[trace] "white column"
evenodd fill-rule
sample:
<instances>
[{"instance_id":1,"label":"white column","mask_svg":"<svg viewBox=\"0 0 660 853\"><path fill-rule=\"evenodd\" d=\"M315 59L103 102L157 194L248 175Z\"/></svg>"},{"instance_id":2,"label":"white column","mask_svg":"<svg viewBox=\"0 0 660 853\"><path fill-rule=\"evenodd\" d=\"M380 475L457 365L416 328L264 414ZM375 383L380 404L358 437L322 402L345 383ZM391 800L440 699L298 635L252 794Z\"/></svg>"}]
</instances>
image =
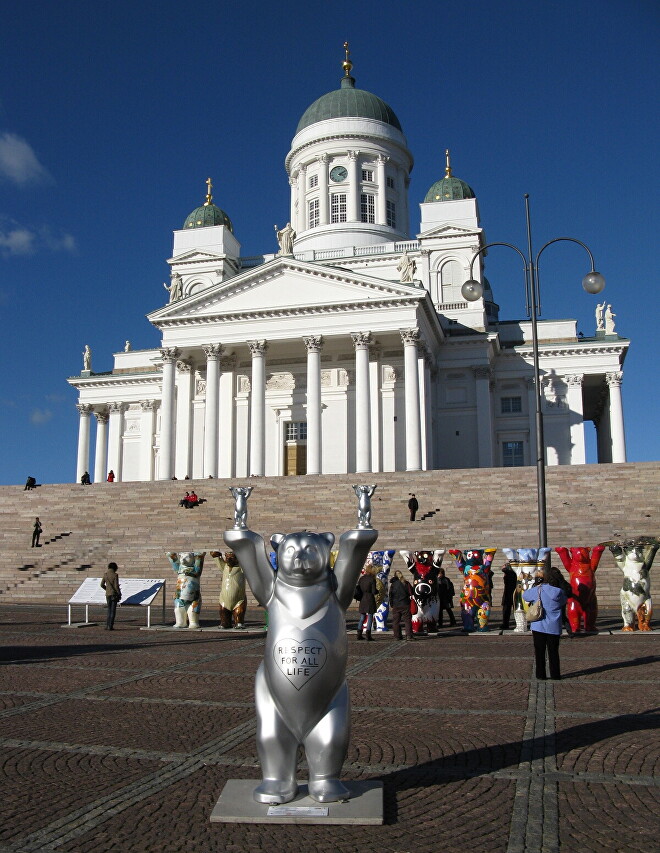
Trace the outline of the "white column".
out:
<instances>
[{"instance_id":1,"label":"white column","mask_svg":"<svg viewBox=\"0 0 660 853\"><path fill-rule=\"evenodd\" d=\"M473 368L476 381L476 408L478 443L478 451L479 467L493 467L493 421L491 395L491 388L492 370L489 366Z\"/></svg>"},{"instance_id":2,"label":"white column","mask_svg":"<svg viewBox=\"0 0 660 853\"><path fill-rule=\"evenodd\" d=\"M109 412L108 445L108 455L107 468L113 470L115 477L115 481L118 482L122 480L122 448L123 426L123 413L125 409L125 403L115 401L108 404Z\"/></svg>"},{"instance_id":3,"label":"white column","mask_svg":"<svg viewBox=\"0 0 660 853\"><path fill-rule=\"evenodd\" d=\"M299 232L299 224L297 216L300 202L299 201L298 178L299 172L294 173L296 174L290 176L289 180L290 190L290 215L289 220L296 232Z\"/></svg>"},{"instance_id":4,"label":"white column","mask_svg":"<svg viewBox=\"0 0 660 853\"><path fill-rule=\"evenodd\" d=\"M207 358L204 439L204 477L217 477L218 467L218 448L219 388L219 360L223 351L223 347L217 343L202 346Z\"/></svg>"},{"instance_id":5,"label":"white column","mask_svg":"<svg viewBox=\"0 0 660 853\"><path fill-rule=\"evenodd\" d=\"M381 444L381 367L380 360L382 356L382 347L378 344L370 348L370 361L369 365L370 383L370 402L371 406L370 423L371 449L371 472L381 472L382 449Z\"/></svg>"},{"instance_id":6,"label":"white column","mask_svg":"<svg viewBox=\"0 0 660 853\"><path fill-rule=\"evenodd\" d=\"M534 465L537 457L536 448L536 380L532 377L527 377L525 381L527 390L527 411L528 415L529 449L529 457L526 461L526 464ZM501 449L498 449L498 465L502 465L501 453Z\"/></svg>"},{"instance_id":7,"label":"white column","mask_svg":"<svg viewBox=\"0 0 660 853\"><path fill-rule=\"evenodd\" d=\"M221 359L220 366L219 395L219 441L218 476L228 478L234 476L235 464L234 406L235 376L236 358L235 353Z\"/></svg>"},{"instance_id":8,"label":"white column","mask_svg":"<svg viewBox=\"0 0 660 853\"><path fill-rule=\"evenodd\" d=\"M265 470L265 354L268 343L264 340L247 341L252 357L251 391L250 400L250 466L249 475L264 476Z\"/></svg>"},{"instance_id":9,"label":"white column","mask_svg":"<svg viewBox=\"0 0 660 853\"><path fill-rule=\"evenodd\" d=\"M351 333L355 349L355 431L356 473L371 472L371 430L369 356L369 345L371 341L371 336L369 332Z\"/></svg>"},{"instance_id":10,"label":"white column","mask_svg":"<svg viewBox=\"0 0 660 853\"><path fill-rule=\"evenodd\" d=\"M606 380L609 387L609 417L611 438L612 458L612 463L626 463L626 450L623 409L621 392L622 372L618 371L606 374Z\"/></svg>"},{"instance_id":11,"label":"white column","mask_svg":"<svg viewBox=\"0 0 660 853\"><path fill-rule=\"evenodd\" d=\"M144 400L139 403L142 411L140 430L141 428L140 449L140 479L147 482L154 480L154 453L155 431L155 422L156 400Z\"/></svg>"},{"instance_id":12,"label":"white column","mask_svg":"<svg viewBox=\"0 0 660 853\"><path fill-rule=\"evenodd\" d=\"M176 438L174 454L174 475L181 479L192 476L192 411L193 389L194 380L192 366L188 361L178 360L176 366L176 374L175 379L176 385L175 408Z\"/></svg>"},{"instance_id":13,"label":"white column","mask_svg":"<svg viewBox=\"0 0 660 853\"><path fill-rule=\"evenodd\" d=\"M360 184L358 173L358 158L359 152L353 150L348 152L347 207L347 221L352 222L359 221L360 205L359 206Z\"/></svg>"},{"instance_id":14,"label":"white column","mask_svg":"<svg viewBox=\"0 0 660 853\"><path fill-rule=\"evenodd\" d=\"M319 213L320 217L319 222L321 226L329 224L329 198L328 175L328 167L329 159L327 155L323 154L317 159L320 165L319 176L319 199L320 197Z\"/></svg>"},{"instance_id":15,"label":"white column","mask_svg":"<svg viewBox=\"0 0 660 853\"><path fill-rule=\"evenodd\" d=\"M321 389L320 360L323 341L322 335L303 337L307 352L307 474L322 474L322 436L321 413Z\"/></svg>"},{"instance_id":16,"label":"white column","mask_svg":"<svg viewBox=\"0 0 660 853\"><path fill-rule=\"evenodd\" d=\"M107 471L107 438L108 412L94 412L97 423L95 453L95 463L94 482L98 483L106 481Z\"/></svg>"},{"instance_id":17,"label":"white column","mask_svg":"<svg viewBox=\"0 0 660 853\"><path fill-rule=\"evenodd\" d=\"M377 171L377 180L378 190L376 210L376 224L382 225L386 225L387 221L386 204L386 179L385 166L389 159L389 157L380 154L376 159Z\"/></svg>"},{"instance_id":18,"label":"white column","mask_svg":"<svg viewBox=\"0 0 660 853\"><path fill-rule=\"evenodd\" d=\"M583 374L566 375L565 379L568 387L567 396L567 401L569 409L570 439L570 464L585 464L586 458L583 412L583 398L582 394Z\"/></svg>"},{"instance_id":19,"label":"white column","mask_svg":"<svg viewBox=\"0 0 660 853\"><path fill-rule=\"evenodd\" d=\"M174 408L175 386L175 371L176 361L180 353L177 347L160 349L163 364L162 369L162 384L159 465L158 479L163 480L169 480L173 475L174 439Z\"/></svg>"},{"instance_id":20,"label":"white column","mask_svg":"<svg viewBox=\"0 0 660 853\"><path fill-rule=\"evenodd\" d=\"M404 345L404 370L405 404L406 446L406 471L420 471L422 466L421 446L420 396L417 352L419 337L419 330L416 328L407 330L400 330L401 338Z\"/></svg>"},{"instance_id":21,"label":"white column","mask_svg":"<svg viewBox=\"0 0 660 853\"><path fill-rule=\"evenodd\" d=\"M79 414L79 432L77 454L77 468L76 479L79 483L83 474L89 470L90 423L90 415L92 411L92 405L80 403L76 405Z\"/></svg>"},{"instance_id":22,"label":"white column","mask_svg":"<svg viewBox=\"0 0 660 853\"><path fill-rule=\"evenodd\" d=\"M298 215L296 232L299 234L308 229L307 203L306 198L307 187L306 166L301 166L298 172L297 179L297 194L298 204L297 215Z\"/></svg>"},{"instance_id":23,"label":"white column","mask_svg":"<svg viewBox=\"0 0 660 853\"><path fill-rule=\"evenodd\" d=\"M430 372L434 361L425 345L418 357L420 397L421 450L422 454L422 470L428 470L433 468L432 435L432 410L431 393Z\"/></svg>"}]
</instances>

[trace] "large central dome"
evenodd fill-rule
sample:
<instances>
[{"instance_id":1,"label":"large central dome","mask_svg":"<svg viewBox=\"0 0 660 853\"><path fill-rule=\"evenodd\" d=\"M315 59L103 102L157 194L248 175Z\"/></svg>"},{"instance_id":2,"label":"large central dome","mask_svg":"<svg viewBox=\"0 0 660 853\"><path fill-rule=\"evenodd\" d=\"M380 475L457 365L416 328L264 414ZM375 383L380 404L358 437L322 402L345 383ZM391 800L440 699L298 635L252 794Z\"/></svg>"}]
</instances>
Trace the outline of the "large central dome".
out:
<instances>
[{"instance_id":1,"label":"large central dome","mask_svg":"<svg viewBox=\"0 0 660 853\"><path fill-rule=\"evenodd\" d=\"M368 118L378 120L402 130L399 120L391 107L380 98L370 92L355 88L355 81L353 77L344 76L341 81L341 87L322 96L309 106L298 123L296 133L311 125L324 120L348 117Z\"/></svg>"}]
</instances>

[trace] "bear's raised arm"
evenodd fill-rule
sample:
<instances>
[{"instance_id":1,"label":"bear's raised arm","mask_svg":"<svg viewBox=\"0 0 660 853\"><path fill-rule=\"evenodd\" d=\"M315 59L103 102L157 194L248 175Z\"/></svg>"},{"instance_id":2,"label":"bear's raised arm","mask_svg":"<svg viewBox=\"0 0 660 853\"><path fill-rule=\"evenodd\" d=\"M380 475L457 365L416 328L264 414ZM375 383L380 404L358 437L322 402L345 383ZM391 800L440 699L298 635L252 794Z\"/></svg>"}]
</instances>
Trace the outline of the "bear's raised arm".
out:
<instances>
[{"instance_id":1,"label":"bear's raised arm","mask_svg":"<svg viewBox=\"0 0 660 853\"><path fill-rule=\"evenodd\" d=\"M224 539L226 543L234 552L257 601L261 606L266 607L272 595L274 584L275 574L267 555L264 540L259 534L247 529L231 529L224 532Z\"/></svg>"},{"instance_id":2,"label":"bear's raised arm","mask_svg":"<svg viewBox=\"0 0 660 853\"><path fill-rule=\"evenodd\" d=\"M339 542L339 552L334 567L334 572L337 583L336 596L342 608L346 609L351 602L358 577L366 559L368 553L378 536L378 531L371 528L350 530L341 535Z\"/></svg>"}]
</instances>

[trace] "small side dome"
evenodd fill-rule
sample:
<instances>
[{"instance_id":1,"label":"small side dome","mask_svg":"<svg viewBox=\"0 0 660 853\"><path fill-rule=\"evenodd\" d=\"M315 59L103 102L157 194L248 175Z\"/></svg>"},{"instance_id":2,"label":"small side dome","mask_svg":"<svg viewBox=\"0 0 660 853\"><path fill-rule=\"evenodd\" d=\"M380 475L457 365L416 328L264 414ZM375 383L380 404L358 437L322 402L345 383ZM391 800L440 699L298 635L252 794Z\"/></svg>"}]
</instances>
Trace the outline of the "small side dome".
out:
<instances>
[{"instance_id":1,"label":"small side dome","mask_svg":"<svg viewBox=\"0 0 660 853\"><path fill-rule=\"evenodd\" d=\"M230 219L225 212L212 203L212 183L209 177L206 182L208 187L205 203L191 212L186 219L183 226L184 229L206 227L222 225L226 226L233 234L233 227Z\"/></svg>"},{"instance_id":2,"label":"small side dome","mask_svg":"<svg viewBox=\"0 0 660 853\"><path fill-rule=\"evenodd\" d=\"M445 177L440 180L435 182L428 191L424 199L425 203L432 202L467 199L472 199L476 197L474 192L468 184L452 175L452 171L450 163L450 153L448 148L446 151L446 162Z\"/></svg>"},{"instance_id":3,"label":"small side dome","mask_svg":"<svg viewBox=\"0 0 660 853\"><path fill-rule=\"evenodd\" d=\"M297 126L296 133L311 125L324 120L351 117L374 119L393 126L402 132L400 123L392 108L379 97L367 91L355 88L355 79L349 74L353 67L349 57L348 42L343 45L347 54L343 63L344 73L339 89L326 93L310 105L302 116Z\"/></svg>"}]
</instances>

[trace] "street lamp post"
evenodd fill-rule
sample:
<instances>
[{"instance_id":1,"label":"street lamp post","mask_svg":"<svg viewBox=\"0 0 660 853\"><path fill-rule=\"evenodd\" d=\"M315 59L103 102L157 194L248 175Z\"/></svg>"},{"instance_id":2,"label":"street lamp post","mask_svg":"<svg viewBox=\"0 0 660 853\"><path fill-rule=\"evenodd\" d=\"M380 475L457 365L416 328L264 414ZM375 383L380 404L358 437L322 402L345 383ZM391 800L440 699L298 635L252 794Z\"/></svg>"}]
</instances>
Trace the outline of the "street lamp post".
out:
<instances>
[{"instance_id":1,"label":"street lamp post","mask_svg":"<svg viewBox=\"0 0 660 853\"><path fill-rule=\"evenodd\" d=\"M462 296L469 301L477 301L483 294L483 284L473 278L473 265L477 257L493 246L506 246L515 250L522 258L524 266L526 309L527 315L531 321L536 413L536 456L539 547L547 547L547 526L545 472L545 449L542 407L542 394L539 358L537 318L541 313L538 266L540 257L546 248L556 242L565 241L576 243L584 248L590 256L591 270L582 280L582 287L590 294L600 293L605 285L605 278L595 270L594 258L588 246L579 240L568 237L559 237L545 243L534 257L532 241L529 195L524 194L527 235L527 256L516 246L510 243L500 242L489 243L480 248L473 256L470 265L470 278L462 287Z\"/></svg>"}]
</instances>

